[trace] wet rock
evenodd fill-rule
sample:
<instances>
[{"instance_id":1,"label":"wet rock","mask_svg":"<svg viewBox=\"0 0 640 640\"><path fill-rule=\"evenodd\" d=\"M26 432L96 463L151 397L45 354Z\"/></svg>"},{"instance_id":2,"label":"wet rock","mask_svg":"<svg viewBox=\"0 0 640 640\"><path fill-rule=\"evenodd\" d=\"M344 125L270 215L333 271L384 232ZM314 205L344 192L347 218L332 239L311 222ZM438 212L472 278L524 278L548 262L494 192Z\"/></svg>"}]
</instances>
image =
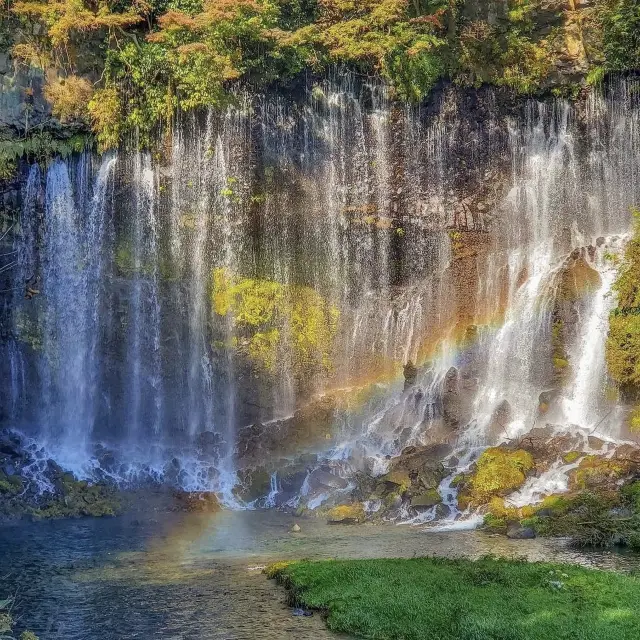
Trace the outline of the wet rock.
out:
<instances>
[{"instance_id":1,"label":"wet rock","mask_svg":"<svg viewBox=\"0 0 640 640\"><path fill-rule=\"evenodd\" d=\"M328 472L321 469L315 469L308 477L308 483L309 487L313 492L331 489L345 489L348 485L348 481L345 479Z\"/></svg>"},{"instance_id":2,"label":"wet rock","mask_svg":"<svg viewBox=\"0 0 640 640\"><path fill-rule=\"evenodd\" d=\"M486 504L494 497L503 497L523 486L527 476L534 468L534 459L531 453L522 449L511 450L505 447L494 447L485 450L478 459L475 470L461 482L459 486L458 503L461 508Z\"/></svg>"},{"instance_id":3,"label":"wet rock","mask_svg":"<svg viewBox=\"0 0 640 640\"><path fill-rule=\"evenodd\" d=\"M403 366L404 384L404 390L408 389L416 383L418 371L414 364L410 360Z\"/></svg>"},{"instance_id":4,"label":"wet rock","mask_svg":"<svg viewBox=\"0 0 640 640\"><path fill-rule=\"evenodd\" d=\"M7 456L13 458L19 458L22 456L23 446L21 439L17 435L6 432L1 434L0 435L0 455Z\"/></svg>"},{"instance_id":5,"label":"wet rock","mask_svg":"<svg viewBox=\"0 0 640 640\"><path fill-rule=\"evenodd\" d=\"M640 465L640 447L630 444L624 444L617 447L613 456L614 459L622 461L627 461L636 465ZM594 449L597 447L591 447Z\"/></svg>"},{"instance_id":6,"label":"wet rock","mask_svg":"<svg viewBox=\"0 0 640 640\"><path fill-rule=\"evenodd\" d=\"M593 455L587 455L581 461L577 468L573 469L569 472L569 488L573 490L582 490L615 491L618 487L619 481L637 470L637 463L623 459L611 459Z\"/></svg>"},{"instance_id":7,"label":"wet rock","mask_svg":"<svg viewBox=\"0 0 640 640\"><path fill-rule=\"evenodd\" d=\"M508 538L513 539L532 539L536 537L536 533L532 528L523 526L518 523L509 523L507 526L507 530L506 534Z\"/></svg>"},{"instance_id":8,"label":"wet rock","mask_svg":"<svg viewBox=\"0 0 640 640\"><path fill-rule=\"evenodd\" d=\"M198 450L203 454L209 456L217 456L223 443L222 435L209 431L200 432L196 437L195 444Z\"/></svg>"},{"instance_id":9,"label":"wet rock","mask_svg":"<svg viewBox=\"0 0 640 640\"><path fill-rule=\"evenodd\" d=\"M512 417L512 409L510 403L506 400L502 400L493 411L487 430L487 436L490 442L496 442L499 437L504 433L510 422Z\"/></svg>"},{"instance_id":10,"label":"wet rock","mask_svg":"<svg viewBox=\"0 0 640 640\"><path fill-rule=\"evenodd\" d=\"M550 406L557 396L558 392L556 389L550 389L544 391L539 394L538 403L538 411L540 414L544 414L548 411Z\"/></svg>"},{"instance_id":11,"label":"wet rock","mask_svg":"<svg viewBox=\"0 0 640 640\"><path fill-rule=\"evenodd\" d=\"M451 510L449 506L442 503L437 504L435 510L435 515L436 519L444 519L450 516Z\"/></svg>"},{"instance_id":12,"label":"wet rock","mask_svg":"<svg viewBox=\"0 0 640 640\"><path fill-rule=\"evenodd\" d=\"M431 490L412 497L410 501L410 504L413 509L420 511L428 509L442 502L442 498L437 490Z\"/></svg>"},{"instance_id":13,"label":"wet rock","mask_svg":"<svg viewBox=\"0 0 640 640\"><path fill-rule=\"evenodd\" d=\"M263 466L256 469L246 469L238 470L237 475L239 482L234 489L234 494L245 502L251 502L268 494L271 486L271 475Z\"/></svg>"},{"instance_id":14,"label":"wet rock","mask_svg":"<svg viewBox=\"0 0 640 640\"><path fill-rule=\"evenodd\" d=\"M550 467L554 462L562 458L563 455L571 451L580 450L583 446L583 440L581 436L570 432L557 432L555 428L549 425L543 428L535 428L520 438L516 446L530 453L535 458L536 469L540 472L544 471Z\"/></svg>"},{"instance_id":15,"label":"wet rock","mask_svg":"<svg viewBox=\"0 0 640 640\"><path fill-rule=\"evenodd\" d=\"M3 465L2 470L7 476L12 476L16 474L16 467L15 465L11 463L6 463L8 464Z\"/></svg>"},{"instance_id":16,"label":"wet rock","mask_svg":"<svg viewBox=\"0 0 640 640\"><path fill-rule=\"evenodd\" d=\"M401 491L405 491L411 484L411 479L408 472L405 470L398 470L392 471L382 476L381 481L386 484L388 489L391 490L399 489Z\"/></svg>"},{"instance_id":17,"label":"wet rock","mask_svg":"<svg viewBox=\"0 0 640 640\"><path fill-rule=\"evenodd\" d=\"M456 429L467 424L471 418L471 410L473 399L473 392L462 378L459 371L455 367L451 367L445 376L443 387L442 403L443 419L445 426L450 429Z\"/></svg>"},{"instance_id":18,"label":"wet rock","mask_svg":"<svg viewBox=\"0 0 640 640\"><path fill-rule=\"evenodd\" d=\"M213 513L219 511L221 508L216 494L212 492L181 492L174 493L174 495L179 510L200 513Z\"/></svg>"},{"instance_id":19,"label":"wet rock","mask_svg":"<svg viewBox=\"0 0 640 640\"><path fill-rule=\"evenodd\" d=\"M594 436L588 436L587 441L589 448L593 450L600 451L605 444L603 440ZM640 451L640 449L637 450Z\"/></svg>"},{"instance_id":20,"label":"wet rock","mask_svg":"<svg viewBox=\"0 0 640 640\"><path fill-rule=\"evenodd\" d=\"M326 395L316 399L295 412L293 416L264 425L260 423L255 423L240 430L237 435L236 448L240 466L252 467L263 464L264 460L275 454L284 456L297 454L314 443L330 441L333 436L332 432L338 409L338 397Z\"/></svg>"}]
</instances>

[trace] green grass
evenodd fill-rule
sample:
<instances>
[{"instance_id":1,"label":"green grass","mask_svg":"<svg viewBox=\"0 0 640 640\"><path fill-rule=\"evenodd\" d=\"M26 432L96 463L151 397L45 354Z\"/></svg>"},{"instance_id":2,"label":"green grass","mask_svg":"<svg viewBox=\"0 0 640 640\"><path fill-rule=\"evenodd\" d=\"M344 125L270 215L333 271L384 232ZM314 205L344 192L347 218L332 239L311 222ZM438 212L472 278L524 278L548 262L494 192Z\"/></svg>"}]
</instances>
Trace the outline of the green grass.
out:
<instances>
[{"instance_id":1,"label":"green grass","mask_svg":"<svg viewBox=\"0 0 640 640\"><path fill-rule=\"evenodd\" d=\"M381 640L636 640L640 637L640 577L573 566L487 558L476 561L428 558L283 563L270 573L289 589L291 604L325 611L329 629L362 638Z\"/></svg>"}]
</instances>

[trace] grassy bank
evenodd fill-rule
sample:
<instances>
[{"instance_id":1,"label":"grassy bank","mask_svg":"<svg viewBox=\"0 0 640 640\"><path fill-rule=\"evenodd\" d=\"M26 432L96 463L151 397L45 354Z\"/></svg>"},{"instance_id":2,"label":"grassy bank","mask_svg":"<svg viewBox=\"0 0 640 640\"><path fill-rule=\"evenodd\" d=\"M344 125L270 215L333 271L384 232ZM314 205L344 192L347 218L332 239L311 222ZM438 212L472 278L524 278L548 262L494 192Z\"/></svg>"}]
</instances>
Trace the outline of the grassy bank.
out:
<instances>
[{"instance_id":1,"label":"grassy bank","mask_svg":"<svg viewBox=\"0 0 640 640\"><path fill-rule=\"evenodd\" d=\"M358 637L379 640L573 640L629 640L640 638L640 578L574 566L497 559L463 560L421 558L310 562L300 562L277 566L267 570L268 575L275 577L289 590L292 604L326 612L328 628Z\"/></svg>"}]
</instances>

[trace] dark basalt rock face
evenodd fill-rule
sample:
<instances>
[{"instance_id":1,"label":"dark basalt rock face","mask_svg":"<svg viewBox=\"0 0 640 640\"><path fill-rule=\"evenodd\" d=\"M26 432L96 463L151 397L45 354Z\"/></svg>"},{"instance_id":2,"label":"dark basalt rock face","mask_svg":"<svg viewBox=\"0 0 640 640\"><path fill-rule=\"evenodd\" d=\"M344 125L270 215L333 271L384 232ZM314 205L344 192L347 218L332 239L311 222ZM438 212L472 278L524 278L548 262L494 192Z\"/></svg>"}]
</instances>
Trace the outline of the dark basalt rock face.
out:
<instances>
[{"instance_id":1,"label":"dark basalt rock face","mask_svg":"<svg viewBox=\"0 0 640 640\"><path fill-rule=\"evenodd\" d=\"M30 516L36 518L45 518L116 515L122 506L115 486L104 483L90 483L78 480L70 473L66 472L52 460L42 459L38 450L19 436L8 431L3 431L0 435L0 517L17 517Z\"/></svg>"}]
</instances>

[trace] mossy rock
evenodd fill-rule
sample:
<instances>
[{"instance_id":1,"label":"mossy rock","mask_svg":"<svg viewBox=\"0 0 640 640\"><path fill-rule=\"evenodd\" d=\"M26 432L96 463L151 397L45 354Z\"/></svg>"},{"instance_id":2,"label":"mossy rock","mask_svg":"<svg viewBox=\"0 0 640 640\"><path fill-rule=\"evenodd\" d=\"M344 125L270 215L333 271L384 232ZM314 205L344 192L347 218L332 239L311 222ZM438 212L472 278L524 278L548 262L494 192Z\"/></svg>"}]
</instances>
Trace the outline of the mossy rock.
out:
<instances>
[{"instance_id":1,"label":"mossy rock","mask_svg":"<svg viewBox=\"0 0 640 640\"><path fill-rule=\"evenodd\" d=\"M442 502L442 498L438 491L434 489L428 491L412 497L410 503L411 507L418 510L430 508Z\"/></svg>"},{"instance_id":2,"label":"mossy rock","mask_svg":"<svg viewBox=\"0 0 640 640\"><path fill-rule=\"evenodd\" d=\"M400 491L401 493L407 490L411 485L411 479L409 473L403 470L396 470L388 473L381 478L381 482L385 484L387 489L394 491Z\"/></svg>"},{"instance_id":3,"label":"mossy rock","mask_svg":"<svg viewBox=\"0 0 640 640\"><path fill-rule=\"evenodd\" d=\"M35 518L57 518L86 516L99 517L116 515L121 509L122 505L118 493L115 488L102 484L90 484L85 481L76 480L72 474L64 473L57 483L58 487L58 493L48 501L36 508L30 508L25 510Z\"/></svg>"},{"instance_id":4,"label":"mossy rock","mask_svg":"<svg viewBox=\"0 0 640 640\"><path fill-rule=\"evenodd\" d=\"M359 503L353 503L355 504L337 506L329 510L327 514L327 522L330 524L355 524L364 522L365 518L365 513L363 505Z\"/></svg>"},{"instance_id":5,"label":"mossy rock","mask_svg":"<svg viewBox=\"0 0 640 640\"><path fill-rule=\"evenodd\" d=\"M239 498L245 502L251 502L268 494L271 486L271 474L263 467L258 468L238 470L237 475L240 482L234 488L234 494Z\"/></svg>"},{"instance_id":6,"label":"mossy rock","mask_svg":"<svg viewBox=\"0 0 640 640\"><path fill-rule=\"evenodd\" d=\"M499 447L493 447L484 451L476 463L476 469L461 488L458 500L460 507L477 506L488 503L494 496L505 496L521 487L524 483L528 474L534 467L534 460L532 454L522 449L510 450Z\"/></svg>"},{"instance_id":7,"label":"mossy rock","mask_svg":"<svg viewBox=\"0 0 640 640\"><path fill-rule=\"evenodd\" d=\"M506 504L503 498L496 496L492 498L487 506L488 511L484 518L483 529L492 533L497 533L506 534L510 524L521 523L524 519L529 518L535 515L536 507L527 505L519 508L511 507Z\"/></svg>"},{"instance_id":8,"label":"mossy rock","mask_svg":"<svg viewBox=\"0 0 640 640\"><path fill-rule=\"evenodd\" d=\"M570 488L575 490L615 488L619 480L629 475L633 470L635 466L631 461L604 458L599 456L589 455L582 460L577 468L572 470L569 475L569 484Z\"/></svg>"},{"instance_id":9,"label":"mossy rock","mask_svg":"<svg viewBox=\"0 0 640 640\"><path fill-rule=\"evenodd\" d=\"M571 464L577 460L582 456L584 455L582 452L578 451L571 451L567 453L561 457L566 464Z\"/></svg>"},{"instance_id":10,"label":"mossy rock","mask_svg":"<svg viewBox=\"0 0 640 640\"><path fill-rule=\"evenodd\" d=\"M15 495L21 493L23 489L23 482L21 477L16 475L8 475L0 471L0 494L9 495Z\"/></svg>"},{"instance_id":11,"label":"mossy rock","mask_svg":"<svg viewBox=\"0 0 640 640\"><path fill-rule=\"evenodd\" d=\"M450 484L451 487L455 488L459 486L464 483L466 479L466 475L463 473L458 473L452 480Z\"/></svg>"},{"instance_id":12,"label":"mossy rock","mask_svg":"<svg viewBox=\"0 0 640 640\"><path fill-rule=\"evenodd\" d=\"M600 274L588 264L584 257L580 256L559 274L558 291L558 296L561 301L571 302L582 299L583 297L596 291L602 286L602 282Z\"/></svg>"}]
</instances>

